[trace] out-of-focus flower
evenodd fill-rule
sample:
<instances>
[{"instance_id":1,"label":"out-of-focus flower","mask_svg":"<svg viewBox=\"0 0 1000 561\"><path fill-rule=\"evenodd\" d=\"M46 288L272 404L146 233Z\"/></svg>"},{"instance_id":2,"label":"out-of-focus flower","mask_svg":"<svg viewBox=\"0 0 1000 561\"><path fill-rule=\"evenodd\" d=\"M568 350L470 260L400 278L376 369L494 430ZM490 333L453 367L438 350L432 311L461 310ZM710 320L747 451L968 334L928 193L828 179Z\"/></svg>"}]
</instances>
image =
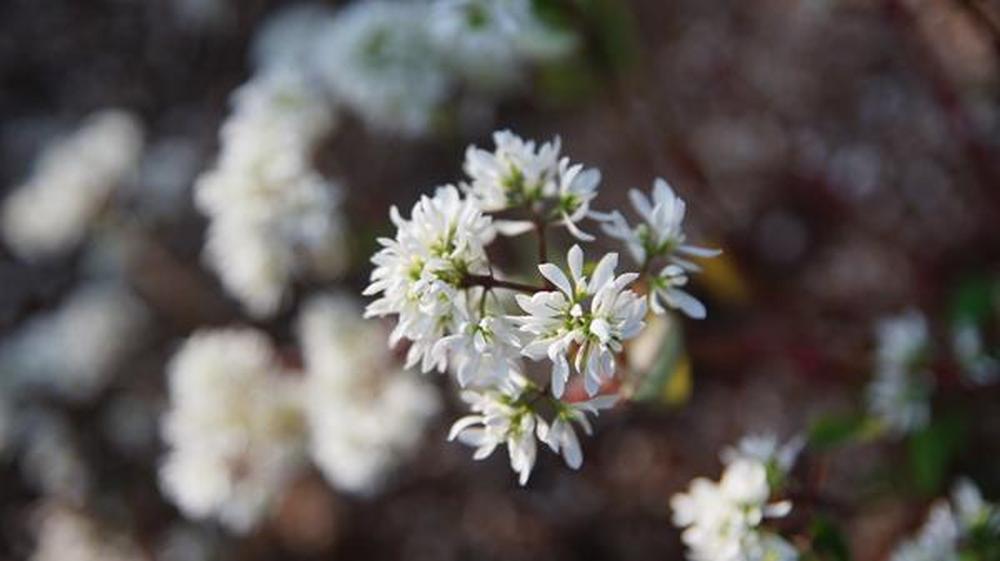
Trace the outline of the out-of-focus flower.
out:
<instances>
[{"instance_id":1,"label":"out-of-focus flower","mask_svg":"<svg viewBox=\"0 0 1000 561\"><path fill-rule=\"evenodd\" d=\"M494 237L491 222L472 198L463 199L455 187L446 186L438 189L433 197L423 197L414 206L409 220L403 219L395 206L391 211L392 222L398 227L395 239L382 238L378 241L383 247L371 260L376 266L371 276L371 282L363 294L381 296L367 307L365 317L399 315L399 321L390 338L390 345L394 345L404 337L414 341L407 356L407 368L420 363L423 371L435 369L443 371L447 365L442 355L430 351L455 319L453 309L461 283L468 273L481 274L487 272L484 246Z\"/></svg>"},{"instance_id":2,"label":"out-of-focus flower","mask_svg":"<svg viewBox=\"0 0 1000 561\"><path fill-rule=\"evenodd\" d=\"M883 423L887 430L895 434L905 434L925 426L930 417L930 398L933 380L925 365L930 343L925 317L917 310L910 310L900 315L882 320L877 327L876 373L867 390L867 400L869 412Z\"/></svg>"},{"instance_id":3,"label":"out-of-focus flower","mask_svg":"<svg viewBox=\"0 0 1000 561\"><path fill-rule=\"evenodd\" d=\"M291 4L278 10L268 17L256 33L251 48L251 58L257 69L267 69L291 66L305 69L306 75L315 72L312 68L314 53L322 34L333 20L335 13L328 5L317 3L307 2Z\"/></svg>"},{"instance_id":4,"label":"out-of-focus flower","mask_svg":"<svg viewBox=\"0 0 1000 561\"><path fill-rule=\"evenodd\" d=\"M985 545L995 551L996 544L1000 542L1000 510L994 505L984 501L977 487L970 480L962 479L953 487L951 504L942 498L931 507L925 523L916 536L900 544L892 553L889 561L957 561L961 559L979 559L985 553L976 549Z\"/></svg>"},{"instance_id":5,"label":"out-of-focus flower","mask_svg":"<svg viewBox=\"0 0 1000 561\"><path fill-rule=\"evenodd\" d=\"M18 388L52 393L65 398L80 401L90 400L106 386L119 363L139 342L149 319L146 307L128 290L117 285L97 282L78 288L56 311L44 312L30 319L27 324L0 345L0 364L11 372Z\"/></svg>"},{"instance_id":6,"label":"out-of-focus flower","mask_svg":"<svg viewBox=\"0 0 1000 561\"><path fill-rule=\"evenodd\" d=\"M556 453L561 454L566 464L573 469L577 469L582 465L583 454L572 423L578 424L589 437L593 431L587 413L597 416L601 410L609 409L614 406L618 399L617 395L607 395L580 402L568 403L557 402L556 407L556 416L551 425L540 423L538 429L539 440L546 443Z\"/></svg>"},{"instance_id":7,"label":"out-of-focus flower","mask_svg":"<svg viewBox=\"0 0 1000 561\"><path fill-rule=\"evenodd\" d=\"M428 32L429 9L421 3L373 0L354 3L341 10L333 21L326 25L314 53L315 64L323 81L337 102L349 107L374 128L411 136L425 133L432 127L436 113L448 94L451 85L449 75L437 54Z\"/></svg>"},{"instance_id":8,"label":"out-of-focus flower","mask_svg":"<svg viewBox=\"0 0 1000 561\"><path fill-rule=\"evenodd\" d=\"M675 494L671 501L674 525L685 528L681 537L688 549L688 558L697 561L759 561L769 559L798 559L798 554L792 546L778 535L760 526L766 518L782 517L790 512L792 505L789 501L769 502L773 491L769 484L767 468L763 462L747 457L739 457L728 463L719 483L702 478L695 479L686 493Z\"/></svg>"},{"instance_id":9,"label":"out-of-focus flower","mask_svg":"<svg viewBox=\"0 0 1000 561\"><path fill-rule=\"evenodd\" d=\"M978 385L985 385L993 383L1000 379L1000 350L995 350L991 353L987 348L982 329L973 322L957 322L953 327L952 336L952 348L957 359L967 380Z\"/></svg>"},{"instance_id":10,"label":"out-of-focus flower","mask_svg":"<svg viewBox=\"0 0 1000 561\"><path fill-rule=\"evenodd\" d=\"M37 522L35 549L30 557L30 561L152 561L150 557L128 536L105 526L84 514L56 504L44 504Z\"/></svg>"},{"instance_id":11,"label":"out-of-focus flower","mask_svg":"<svg viewBox=\"0 0 1000 561\"><path fill-rule=\"evenodd\" d=\"M542 291L531 296L517 295L517 303L528 314L514 318L533 339L526 344L522 352L533 360L549 359L553 364L551 378L553 396L562 396L570 371L569 355L573 355L573 367L583 376L587 392L594 397L603 382L611 379L615 371L616 354L622 350L623 342L636 336L643 328L646 309L645 300L626 287L639 276L633 272L615 277L614 272L619 257L614 253L605 255L597 265L590 279L583 274L583 251L575 244L566 255L571 279L556 265L549 263L539 264L539 271L559 291Z\"/></svg>"},{"instance_id":12,"label":"out-of-focus flower","mask_svg":"<svg viewBox=\"0 0 1000 561\"><path fill-rule=\"evenodd\" d=\"M171 360L168 371L170 407L162 421L162 435L169 449L160 469L161 484L165 493L189 516L195 518L216 518L235 532L247 532L267 513L270 505L302 462L306 428L301 411L301 385L298 380L283 375L269 342L264 335L249 329L227 329L194 333Z\"/></svg>"},{"instance_id":13,"label":"out-of-focus flower","mask_svg":"<svg viewBox=\"0 0 1000 561\"><path fill-rule=\"evenodd\" d=\"M301 312L298 328L306 365L305 401L312 456L332 485L346 492L369 494L378 491L392 471L416 452L427 424L440 408L438 395L428 383L396 368L392 355L384 345L385 334L378 323L362 320L360 304L344 296L323 296L308 301Z\"/></svg>"},{"instance_id":14,"label":"out-of-focus flower","mask_svg":"<svg viewBox=\"0 0 1000 561\"><path fill-rule=\"evenodd\" d=\"M257 75L233 94L234 110L221 131L222 151L215 168L204 174L197 182L195 195L198 208L211 218L205 250L206 261L220 276L226 289L236 296L253 315L264 317L274 314L282 305L289 283L295 278L309 275L328 278L341 272L346 265L346 251L343 239L343 221L338 208L341 196L339 186L317 174L310 162L314 145L333 127L333 112L304 76L292 70L280 69Z\"/></svg>"},{"instance_id":15,"label":"out-of-focus flower","mask_svg":"<svg viewBox=\"0 0 1000 561\"><path fill-rule=\"evenodd\" d=\"M462 77L464 82L471 88L489 93L496 93L518 86L525 78L524 73L527 62L554 59L565 55L576 45L572 34L559 31L544 23L536 16L531 0L436 0L431 5L431 14L428 22L432 41L448 67Z\"/></svg>"},{"instance_id":16,"label":"out-of-focus flower","mask_svg":"<svg viewBox=\"0 0 1000 561\"><path fill-rule=\"evenodd\" d=\"M81 242L113 191L136 167L142 150L143 138L142 126L136 116L122 110L112 109L91 114L76 132L51 144L35 163L31 176L7 198L3 206L2 232L6 243L20 258L36 260L61 255L71 250Z\"/></svg>"}]
</instances>

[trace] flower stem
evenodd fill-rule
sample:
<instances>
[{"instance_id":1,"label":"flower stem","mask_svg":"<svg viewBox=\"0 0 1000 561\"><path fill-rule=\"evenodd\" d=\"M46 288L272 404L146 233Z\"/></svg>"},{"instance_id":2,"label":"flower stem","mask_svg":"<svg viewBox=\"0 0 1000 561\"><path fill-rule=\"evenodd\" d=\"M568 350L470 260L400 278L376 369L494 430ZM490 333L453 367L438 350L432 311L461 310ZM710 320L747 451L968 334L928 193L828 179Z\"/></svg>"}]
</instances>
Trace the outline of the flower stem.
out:
<instances>
[{"instance_id":1,"label":"flower stem","mask_svg":"<svg viewBox=\"0 0 1000 561\"><path fill-rule=\"evenodd\" d=\"M462 281L462 287L468 287L479 286L486 289L501 288L518 291L531 294L544 291L545 287L539 287L519 282L502 280L496 278L491 275L485 275L467 274Z\"/></svg>"}]
</instances>

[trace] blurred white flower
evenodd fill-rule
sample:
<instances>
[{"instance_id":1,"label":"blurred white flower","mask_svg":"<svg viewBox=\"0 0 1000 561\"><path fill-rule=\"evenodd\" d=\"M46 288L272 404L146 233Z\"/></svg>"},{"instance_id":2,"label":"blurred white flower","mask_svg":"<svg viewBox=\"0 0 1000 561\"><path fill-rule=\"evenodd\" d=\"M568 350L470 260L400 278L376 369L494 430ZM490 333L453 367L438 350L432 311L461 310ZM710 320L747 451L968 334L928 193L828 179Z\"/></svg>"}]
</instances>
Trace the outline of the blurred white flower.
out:
<instances>
[{"instance_id":1,"label":"blurred white flower","mask_svg":"<svg viewBox=\"0 0 1000 561\"><path fill-rule=\"evenodd\" d=\"M523 354L536 361L547 358L553 363L551 378L553 395L561 397L570 374L569 355L574 355L573 368L583 376L587 393L594 397L603 382L610 380L615 372L616 354L622 350L623 342L636 336L645 325L646 304L644 299L626 287L639 276L634 273L627 273L616 277L614 273L619 257L613 253L605 255L596 266L590 280L583 274L583 251L575 244L567 254L570 278L554 263L539 264L539 271L559 291L542 291L531 296L517 295L517 303L528 315L515 317L522 330L534 338L524 346Z\"/></svg>"},{"instance_id":2,"label":"blurred white flower","mask_svg":"<svg viewBox=\"0 0 1000 561\"><path fill-rule=\"evenodd\" d=\"M982 385L988 385L1000 380L1000 349L994 349L991 354L987 347L982 329L973 322L965 321L960 321L953 324L952 337L952 348L956 358L962 368L965 378L973 384Z\"/></svg>"},{"instance_id":3,"label":"blurred white flower","mask_svg":"<svg viewBox=\"0 0 1000 561\"><path fill-rule=\"evenodd\" d=\"M763 462L741 457L729 463L718 483L702 478L695 479L691 484L688 492L676 494L671 500L674 524L683 528L682 539L688 549L688 558L697 561L743 561L773 559L797 559L798 553L779 536L760 527L765 518L782 517L788 514L792 505L789 501L769 502L772 492L768 483L767 470Z\"/></svg>"},{"instance_id":4,"label":"blurred white flower","mask_svg":"<svg viewBox=\"0 0 1000 561\"><path fill-rule=\"evenodd\" d=\"M333 486L348 493L371 494L377 492L391 473L417 451L427 425L440 408L437 392L427 382L398 369L392 356L384 345L385 333L378 323L362 320L360 304L344 296L325 296L312 298L304 306L299 319L298 329L306 365L305 402L312 457Z\"/></svg>"},{"instance_id":5,"label":"blurred white flower","mask_svg":"<svg viewBox=\"0 0 1000 561\"><path fill-rule=\"evenodd\" d=\"M196 184L195 197L198 208L211 218L205 250L206 261L219 274L226 289L238 298L251 314L260 317L271 316L281 307L289 284L293 279L304 276L331 277L341 272L347 264L343 220L339 212L340 187L324 178L313 169L311 161L313 148L334 125L332 110L303 75L293 70L280 69L259 74L233 94L233 111L221 130L222 150L215 168L203 174Z\"/></svg>"},{"instance_id":6,"label":"blurred white flower","mask_svg":"<svg viewBox=\"0 0 1000 561\"><path fill-rule=\"evenodd\" d=\"M457 293L466 274L482 274L488 272L484 247L494 237L491 222L472 198L463 199L455 187L446 186L438 189L433 197L424 196L415 204L409 220L403 219L395 206L391 210L391 217L398 230L395 239L382 238L378 241L383 247L371 260L376 266L371 276L371 282L364 292L365 296L380 295L366 308L365 317L399 315L398 323L390 337L391 347L404 337L414 341L407 358L407 368L420 363L424 372L434 369L442 371L447 367L445 355L432 352L433 346L456 319L454 309Z\"/></svg>"},{"instance_id":7,"label":"blurred white flower","mask_svg":"<svg viewBox=\"0 0 1000 561\"><path fill-rule=\"evenodd\" d=\"M93 113L72 135L58 140L48 147L34 164L32 173L23 185L16 188L3 205L1 225L4 239L13 252L23 259L37 260L61 255L73 249L85 238L91 225L114 191L136 167L142 150L143 138L142 126L136 116L121 110L112 109Z\"/></svg>"},{"instance_id":8,"label":"blurred white flower","mask_svg":"<svg viewBox=\"0 0 1000 561\"><path fill-rule=\"evenodd\" d=\"M334 11L328 5L310 2L290 4L277 10L266 19L255 34L250 51L252 61L257 69L269 69L289 66L307 69L306 73L312 72L310 65L314 63L313 55L321 36L335 16Z\"/></svg>"},{"instance_id":9,"label":"blurred white flower","mask_svg":"<svg viewBox=\"0 0 1000 561\"><path fill-rule=\"evenodd\" d=\"M451 86L450 76L436 52L428 31L429 9L422 2L395 2L382 0L351 3L340 11L335 19L325 26L314 52L314 62L323 81L336 101L350 108L375 129L411 136L423 134L430 130L437 112L449 93Z\"/></svg>"},{"instance_id":10,"label":"blurred white flower","mask_svg":"<svg viewBox=\"0 0 1000 561\"><path fill-rule=\"evenodd\" d=\"M1000 537L1000 508L983 500L977 487L970 480L962 479L953 487L951 504L943 498L932 505L925 523L916 536L898 545L890 557L890 561L957 561L961 559L978 558L981 553L975 550L976 545L984 543L995 545Z\"/></svg>"},{"instance_id":11,"label":"blurred white flower","mask_svg":"<svg viewBox=\"0 0 1000 561\"><path fill-rule=\"evenodd\" d=\"M252 329L201 330L191 336L172 359L168 369L170 407L162 421L162 436L169 450L160 468L160 479L163 490L187 516L194 518L216 518L233 531L242 533L250 530L268 511L270 505L302 463L305 435L301 406L301 382L283 374L267 338Z\"/></svg>"},{"instance_id":12,"label":"blurred white flower","mask_svg":"<svg viewBox=\"0 0 1000 561\"><path fill-rule=\"evenodd\" d=\"M429 20L430 34L436 48L450 69L460 75L469 87L487 93L498 93L518 86L525 78L525 65L536 60L550 60L567 54L575 45L574 36L560 32L545 24L536 16L531 0L437 0L432 2Z\"/></svg>"},{"instance_id":13,"label":"blurred white flower","mask_svg":"<svg viewBox=\"0 0 1000 561\"><path fill-rule=\"evenodd\" d=\"M105 388L122 359L140 343L149 319L147 308L130 291L114 283L95 282L79 287L57 310L39 313L0 345L0 365L11 372L17 388L46 392L77 401L88 401Z\"/></svg>"},{"instance_id":14,"label":"blurred white flower","mask_svg":"<svg viewBox=\"0 0 1000 561\"><path fill-rule=\"evenodd\" d=\"M35 525L36 544L29 561L152 561L151 557L147 554L127 535L105 526L82 513L56 503L46 503L39 510Z\"/></svg>"},{"instance_id":15,"label":"blurred white flower","mask_svg":"<svg viewBox=\"0 0 1000 561\"><path fill-rule=\"evenodd\" d=\"M877 328L876 372L867 389L867 402L869 413L883 423L887 430L894 434L904 434L917 430L926 425L930 418L930 398L933 386L933 379L925 364L930 342L925 317L917 310L910 310L900 315L882 320Z\"/></svg>"}]
</instances>

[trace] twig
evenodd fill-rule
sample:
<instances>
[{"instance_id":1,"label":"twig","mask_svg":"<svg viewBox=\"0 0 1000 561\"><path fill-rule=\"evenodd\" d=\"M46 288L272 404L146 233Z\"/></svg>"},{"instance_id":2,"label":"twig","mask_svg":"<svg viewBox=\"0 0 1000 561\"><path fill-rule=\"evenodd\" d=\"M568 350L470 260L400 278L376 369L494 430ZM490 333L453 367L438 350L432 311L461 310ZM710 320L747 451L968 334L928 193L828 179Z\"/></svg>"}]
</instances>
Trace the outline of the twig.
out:
<instances>
[{"instance_id":1,"label":"twig","mask_svg":"<svg viewBox=\"0 0 1000 561\"><path fill-rule=\"evenodd\" d=\"M467 274L462 281L462 287L469 287L478 286L489 290L493 288L501 288L518 291L531 294L539 292L546 291L545 287L540 287L514 281L509 281L498 279L490 275L485 275Z\"/></svg>"}]
</instances>

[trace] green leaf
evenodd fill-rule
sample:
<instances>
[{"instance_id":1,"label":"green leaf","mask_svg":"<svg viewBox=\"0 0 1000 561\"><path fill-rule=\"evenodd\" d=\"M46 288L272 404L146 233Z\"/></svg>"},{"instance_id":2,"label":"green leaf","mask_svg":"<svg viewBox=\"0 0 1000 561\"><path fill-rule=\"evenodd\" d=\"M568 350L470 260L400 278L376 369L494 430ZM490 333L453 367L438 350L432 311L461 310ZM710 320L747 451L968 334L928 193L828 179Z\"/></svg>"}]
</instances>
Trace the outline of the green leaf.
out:
<instances>
[{"instance_id":1,"label":"green leaf","mask_svg":"<svg viewBox=\"0 0 1000 561\"><path fill-rule=\"evenodd\" d=\"M872 434L874 428L868 417L862 413L849 413L851 414L831 415L822 417L813 422L809 430L809 444L819 449L826 449L865 439Z\"/></svg>"},{"instance_id":2,"label":"green leaf","mask_svg":"<svg viewBox=\"0 0 1000 561\"><path fill-rule=\"evenodd\" d=\"M810 534L812 538L812 552L816 559L823 561L850 561L851 557L847 543L841 531L832 520L820 514L810 523Z\"/></svg>"},{"instance_id":3,"label":"green leaf","mask_svg":"<svg viewBox=\"0 0 1000 561\"><path fill-rule=\"evenodd\" d=\"M908 442L909 462L912 480L917 491L925 496L934 496L942 492L948 471L954 460L957 453L961 450L965 432L963 424L958 418L953 416L937 419L920 431L911 435Z\"/></svg>"},{"instance_id":4,"label":"green leaf","mask_svg":"<svg viewBox=\"0 0 1000 561\"><path fill-rule=\"evenodd\" d=\"M980 323L987 320L993 309L993 301L996 295L998 287L997 282L989 277L980 275L967 278L960 282L951 297L951 313L953 321Z\"/></svg>"}]
</instances>

